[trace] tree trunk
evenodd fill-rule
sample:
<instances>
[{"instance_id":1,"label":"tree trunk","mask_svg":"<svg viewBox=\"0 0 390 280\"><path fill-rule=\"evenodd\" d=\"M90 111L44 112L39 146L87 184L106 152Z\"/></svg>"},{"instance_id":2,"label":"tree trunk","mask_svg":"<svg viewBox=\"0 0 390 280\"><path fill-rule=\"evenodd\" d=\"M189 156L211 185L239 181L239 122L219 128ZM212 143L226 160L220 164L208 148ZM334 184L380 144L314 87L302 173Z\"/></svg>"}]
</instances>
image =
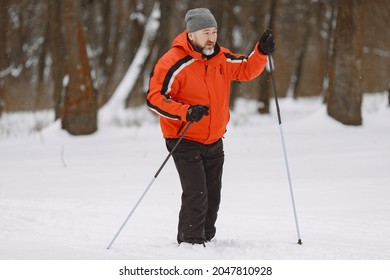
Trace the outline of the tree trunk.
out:
<instances>
[{"instance_id":1,"label":"tree trunk","mask_svg":"<svg viewBox=\"0 0 390 280\"><path fill-rule=\"evenodd\" d=\"M335 0L328 0L328 8L327 13L329 13L329 17L326 26L327 39L326 46L326 56L325 75L323 81L323 88L321 94L323 98L323 104L327 104L328 95L329 91L329 86L330 74L332 67L332 62L333 52L334 46L333 48L334 39L336 16L336 5Z\"/></svg>"},{"instance_id":2,"label":"tree trunk","mask_svg":"<svg viewBox=\"0 0 390 280\"><path fill-rule=\"evenodd\" d=\"M326 72L326 62L327 54L326 45L327 41L323 34L323 27L326 20L326 7L324 3L320 1L311 1L302 14L303 20L307 23L301 32L304 39L302 46L299 48L296 72L296 83L295 81L293 96L295 97L308 96L318 96L322 92L323 82Z\"/></svg>"},{"instance_id":3,"label":"tree trunk","mask_svg":"<svg viewBox=\"0 0 390 280\"><path fill-rule=\"evenodd\" d=\"M364 0L355 0L351 1L341 0L337 2L337 18L333 54L333 62L330 73L330 79L327 109L330 116L347 125L362 125L362 120L361 112L362 94L361 72L362 70L362 35L361 25L364 12Z\"/></svg>"},{"instance_id":4,"label":"tree trunk","mask_svg":"<svg viewBox=\"0 0 390 280\"><path fill-rule=\"evenodd\" d=\"M271 82L271 76L269 71L264 71L261 75L262 79L259 79L259 83L261 90L259 91L258 102L258 112L261 114L270 114L270 98L272 93ZM276 8L277 3L278 5L278 0L271 0L271 2L269 5L269 9L268 16L269 20L266 24L267 29L274 30L275 26ZM263 3L259 3L258 5L263 5ZM259 32L259 36L261 36L261 32ZM279 37L275 33L274 36ZM276 46L278 43L276 41Z\"/></svg>"},{"instance_id":5,"label":"tree trunk","mask_svg":"<svg viewBox=\"0 0 390 280\"><path fill-rule=\"evenodd\" d=\"M84 135L94 133L97 129L97 101L90 73L90 69L86 50L86 46L81 18L81 7L79 1L68 0L63 1L64 21L67 54L65 64L66 74L68 78L68 83L66 88L64 102L62 110L62 127L73 135Z\"/></svg>"},{"instance_id":6,"label":"tree trunk","mask_svg":"<svg viewBox=\"0 0 390 280\"><path fill-rule=\"evenodd\" d=\"M61 2L53 1L49 1L49 32L48 37L49 50L51 54L52 60L52 76L54 81L53 98L55 114L55 120L61 118L61 107L63 91L64 62L64 43L63 38L61 32L57 32L61 29L62 24L61 19Z\"/></svg>"},{"instance_id":7,"label":"tree trunk","mask_svg":"<svg viewBox=\"0 0 390 280\"><path fill-rule=\"evenodd\" d=\"M0 118L2 113L5 109L5 101L4 97L5 93L5 82L6 70L9 66L9 62L8 57L6 52L7 30L7 21L8 5L7 0L3 0L0 2L2 6L0 10Z\"/></svg>"}]
</instances>

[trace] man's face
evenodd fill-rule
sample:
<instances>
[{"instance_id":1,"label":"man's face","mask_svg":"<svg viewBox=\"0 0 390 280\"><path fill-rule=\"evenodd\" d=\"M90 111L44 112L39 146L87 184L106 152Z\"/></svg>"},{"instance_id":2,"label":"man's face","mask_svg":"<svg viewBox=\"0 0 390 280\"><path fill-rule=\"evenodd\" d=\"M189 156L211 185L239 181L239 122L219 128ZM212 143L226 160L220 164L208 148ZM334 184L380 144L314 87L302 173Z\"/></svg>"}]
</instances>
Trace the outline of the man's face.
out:
<instances>
[{"instance_id":1,"label":"man's face","mask_svg":"<svg viewBox=\"0 0 390 280\"><path fill-rule=\"evenodd\" d=\"M213 27L211 28L207 28L191 33L188 35L191 42L196 50L206 55L211 55L214 51L214 47L216 43L217 39L217 28Z\"/></svg>"}]
</instances>

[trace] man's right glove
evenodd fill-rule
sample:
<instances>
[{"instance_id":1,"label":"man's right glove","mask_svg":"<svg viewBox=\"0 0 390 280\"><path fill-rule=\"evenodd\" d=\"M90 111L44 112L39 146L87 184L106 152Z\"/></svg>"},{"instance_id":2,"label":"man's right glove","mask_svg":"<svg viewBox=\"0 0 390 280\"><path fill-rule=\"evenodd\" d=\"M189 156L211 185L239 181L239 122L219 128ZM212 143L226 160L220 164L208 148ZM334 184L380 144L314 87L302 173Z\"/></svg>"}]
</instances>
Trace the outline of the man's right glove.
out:
<instances>
[{"instance_id":1,"label":"man's right glove","mask_svg":"<svg viewBox=\"0 0 390 280\"><path fill-rule=\"evenodd\" d=\"M191 105L188 110L187 113L186 118L188 122L197 122L201 120L203 116L208 115L209 115L209 106L203 105Z\"/></svg>"},{"instance_id":2,"label":"man's right glove","mask_svg":"<svg viewBox=\"0 0 390 280\"><path fill-rule=\"evenodd\" d=\"M272 32L273 31L267 30L268 31L264 32L259 41L258 48L258 49L261 53L265 55L272 54L275 49L275 45L274 38Z\"/></svg>"}]
</instances>

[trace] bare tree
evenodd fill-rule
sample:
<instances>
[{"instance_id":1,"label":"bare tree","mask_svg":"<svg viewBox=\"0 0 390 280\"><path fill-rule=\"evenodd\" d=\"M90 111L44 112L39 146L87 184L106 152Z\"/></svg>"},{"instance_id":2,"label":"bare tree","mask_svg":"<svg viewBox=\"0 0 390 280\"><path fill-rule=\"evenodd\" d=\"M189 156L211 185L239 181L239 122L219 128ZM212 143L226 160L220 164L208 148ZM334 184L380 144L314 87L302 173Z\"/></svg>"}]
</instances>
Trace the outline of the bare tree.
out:
<instances>
[{"instance_id":1,"label":"bare tree","mask_svg":"<svg viewBox=\"0 0 390 280\"><path fill-rule=\"evenodd\" d=\"M259 79L259 86L260 88L258 98L258 112L261 114L268 114L270 111L270 98L272 91L270 84L271 84L271 79L270 72L264 70L261 75L261 79ZM275 13L278 0L271 0L268 4L268 10L263 11L262 16L265 18L264 23L264 28L273 31L275 27L275 21L276 15ZM254 8L259 11L261 7L263 7L264 3L257 2L257 7ZM258 28L261 26L257 21ZM278 40L278 38L275 39Z\"/></svg>"},{"instance_id":2,"label":"bare tree","mask_svg":"<svg viewBox=\"0 0 390 280\"><path fill-rule=\"evenodd\" d=\"M102 42L105 52L101 57L101 67L106 68L102 70L104 74L105 80L99 93L99 106L104 105L110 98L126 72L135 55L143 34L143 25L146 19L142 14L143 5L139 5L138 1L111 1L110 13L104 11L104 17L106 22L104 27L105 31L105 35ZM103 6L107 7L108 3Z\"/></svg>"},{"instance_id":3,"label":"bare tree","mask_svg":"<svg viewBox=\"0 0 390 280\"><path fill-rule=\"evenodd\" d=\"M150 44L150 53L143 64L139 66L140 72L127 100L127 106L144 106L149 74L154 64L169 47L176 35L185 29L184 16L188 9L199 7L207 7L214 13L219 25L218 42L236 53L249 54L264 29L273 29L278 49L274 54L275 72L278 94L282 97L290 93L295 97L323 94L328 105L329 114L344 123L359 124L359 117L353 121L347 119L360 114L361 92L379 92L388 90L390 67L390 18L388 0L375 0L365 6L364 1L328 0L309 1L253 0L174 0L170 1L146 0L106 0L102 1L86 0L75 1L43 0L0 0L0 111L10 111L54 109L58 118L63 118L64 128L82 122L83 117L69 119L78 110L87 116L85 121L95 128L96 122L87 119L95 119L96 112L88 116L87 109L100 107L109 101L137 54L145 31L145 24L155 3L160 2L160 27ZM269 113L270 84L268 71L264 71L257 81L241 84L233 83L231 94L231 108L234 108L234 97L256 98L259 102L259 113ZM364 40L363 53L359 40L362 31ZM353 21L342 31L340 26L347 26L347 17ZM71 6L70 2L74 2L71 13L64 8ZM364 19L359 19L358 13L364 13ZM333 28L332 22L337 22L338 29ZM364 5L363 10L355 7ZM362 87L358 89L361 78ZM344 112L350 116L345 119ZM65 36L69 39L65 45ZM64 87L64 80L69 83Z\"/></svg>"},{"instance_id":4,"label":"bare tree","mask_svg":"<svg viewBox=\"0 0 390 280\"><path fill-rule=\"evenodd\" d=\"M52 61L52 74L54 84L53 89L53 98L55 114L55 119L61 118L61 112L63 89L64 66L65 62L64 59L65 56L64 41L61 30L62 26L61 13L61 1L49 1L49 5L48 12L49 10L48 30L48 34L47 43L49 46L48 48L50 52Z\"/></svg>"},{"instance_id":5,"label":"bare tree","mask_svg":"<svg viewBox=\"0 0 390 280\"><path fill-rule=\"evenodd\" d=\"M63 1L64 22L67 53L65 63L66 74L68 78L62 109L62 127L71 134L76 135L82 135L94 133L97 129L97 100L91 77L84 36L83 26L81 18L81 9L79 1L67 0Z\"/></svg>"},{"instance_id":6,"label":"bare tree","mask_svg":"<svg viewBox=\"0 0 390 280\"><path fill-rule=\"evenodd\" d=\"M363 91L366 92L382 92L386 90L390 81L390 18L390 6L388 0L376 0L368 2L365 7L364 30L363 63L362 75Z\"/></svg>"},{"instance_id":7,"label":"bare tree","mask_svg":"<svg viewBox=\"0 0 390 280\"><path fill-rule=\"evenodd\" d=\"M173 1L160 1L159 5L161 14L160 19L160 32L155 36L150 36L148 40L148 44L149 53L140 67L141 70L131 91L126 102L126 107L144 105L150 74L157 59L159 58L158 53L162 52L167 49L168 49L170 44L168 37L169 31L170 17ZM142 5L134 14L142 15L146 20L143 22L134 17L133 24L137 24L140 38L133 42L138 44L133 48L138 51L141 46L142 37L146 35L143 31L146 31L146 25L149 17L152 17L153 10L153 5L149 5Z\"/></svg>"},{"instance_id":8,"label":"bare tree","mask_svg":"<svg viewBox=\"0 0 390 280\"><path fill-rule=\"evenodd\" d=\"M330 73L330 80L328 97L327 102L327 109L329 115L344 124L351 125L362 125L361 109L362 95L362 84L361 80L362 64L362 25L364 13L364 4L365 0L355 0L349 1L345 0L337 1L337 20L335 34L332 65Z\"/></svg>"},{"instance_id":9,"label":"bare tree","mask_svg":"<svg viewBox=\"0 0 390 280\"><path fill-rule=\"evenodd\" d=\"M326 47L327 43L326 31L323 27L326 22L326 6L323 1L312 1L304 7L303 19L306 23L300 33L303 38L303 42L299 49L297 54L296 77L296 81L293 90L293 95L295 98L303 96L318 96L322 92L323 82L326 72L326 67L327 51Z\"/></svg>"}]
</instances>

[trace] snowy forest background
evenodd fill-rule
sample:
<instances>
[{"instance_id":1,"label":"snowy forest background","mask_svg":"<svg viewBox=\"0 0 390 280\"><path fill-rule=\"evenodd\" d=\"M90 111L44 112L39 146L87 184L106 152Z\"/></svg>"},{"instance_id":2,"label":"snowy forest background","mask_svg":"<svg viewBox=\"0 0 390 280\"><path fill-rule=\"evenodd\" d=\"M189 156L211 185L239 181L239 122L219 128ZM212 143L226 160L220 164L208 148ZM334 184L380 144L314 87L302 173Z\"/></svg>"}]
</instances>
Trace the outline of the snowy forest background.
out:
<instances>
[{"instance_id":1,"label":"snowy forest background","mask_svg":"<svg viewBox=\"0 0 390 280\"><path fill-rule=\"evenodd\" d=\"M201 1L180 0L166 1L144 0L84 0L78 1L20 0L0 0L0 115L8 112L48 110L55 113L49 118L37 119L33 128L38 130L56 119L61 119L62 127L73 135L92 134L98 129L97 112L111 98L130 66L137 70L132 72L134 82L126 87L127 93L121 102L128 108L144 106L150 72L157 59L169 48L174 37L185 28L183 17L188 9L202 6L210 8L219 23L218 43L237 53L249 54L264 30L273 29L278 47L274 55L278 95L297 98L307 96L322 96L330 116L347 125L362 125L361 105L363 93L387 91L389 87L390 59L390 7L386 0L338 0L290 0L239 0ZM260 78L252 82L233 85L231 109L234 109L235 97L240 96L258 100L258 113L265 114L270 113L269 100L272 95L269 79L269 74L266 70ZM11 128L2 124L0 133L7 134Z\"/></svg>"}]
</instances>

